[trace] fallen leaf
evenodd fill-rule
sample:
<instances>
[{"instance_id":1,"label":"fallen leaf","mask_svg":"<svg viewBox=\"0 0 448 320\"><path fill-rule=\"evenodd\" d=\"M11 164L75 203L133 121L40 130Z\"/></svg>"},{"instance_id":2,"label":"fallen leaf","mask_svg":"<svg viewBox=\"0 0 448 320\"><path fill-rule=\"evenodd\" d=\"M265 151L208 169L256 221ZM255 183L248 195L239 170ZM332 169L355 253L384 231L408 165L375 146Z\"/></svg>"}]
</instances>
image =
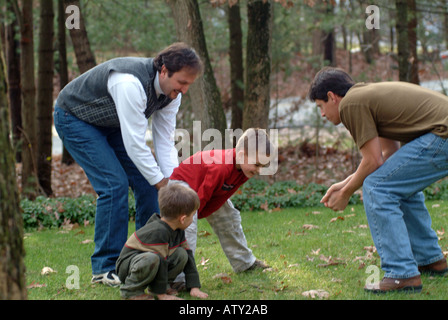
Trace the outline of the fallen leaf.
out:
<instances>
[{"instance_id":1,"label":"fallen leaf","mask_svg":"<svg viewBox=\"0 0 448 320\"><path fill-rule=\"evenodd\" d=\"M363 249L370 252L376 252L376 247L374 246L365 246Z\"/></svg>"},{"instance_id":2,"label":"fallen leaf","mask_svg":"<svg viewBox=\"0 0 448 320\"><path fill-rule=\"evenodd\" d=\"M299 264L291 264L287 266L289 267L287 268L299 267Z\"/></svg>"},{"instance_id":3,"label":"fallen leaf","mask_svg":"<svg viewBox=\"0 0 448 320\"><path fill-rule=\"evenodd\" d=\"M41 271L41 275L49 275L51 273L55 273L57 272L52 269L53 268L48 267L44 267Z\"/></svg>"},{"instance_id":4,"label":"fallen leaf","mask_svg":"<svg viewBox=\"0 0 448 320\"><path fill-rule=\"evenodd\" d=\"M32 281L31 284L26 287L28 289L37 288L46 287L47 285L45 284L35 283L35 281Z\"/></svg>"},{"instance_id":5,"label":"fallen leaf","mask_svg":"<svg viewBox=\"0 0 448 320\"><path fill-rule=\"evenodd\" d=\"M223 277L220 279L224 282L222 283L228 284L232 283L232 281L230 277Z\"/></svg>"},{"instance_id":6,"label":"fallen leaf","mask_svg":"<svg viewBox=\"0 0 448 320\"><path fill-rule=\"evenodd\" d=\"M268 205L268 203L266 199L265 203L260 205L260 209L265 210L263 211L267 211L269 210Z\"/></svg>"},{"instance_id":7,"label":"fallen leaf","mask_svg":"<svg viewBox=\"0 0 448 320\"><path fill-rule=\"evenodd\" d=\"M211 235L211 233L208 233L210 232L203 230L205 231L200 231L198 234L198 236L203 237L207 237Z\"/></svg>"},{"instance_id":8,"label":"fallen leaf","mask_svg":"<svg viewBox=\"0 0 448 320\"><path fill-rule=\"evenodd\" d=\"M204 266L208 263L209 259L206 259L203 257L202 256L200 264L203 266Z\"/></svg>"},{"instance_id":9,"label":"fallen leaf","mask_svg":"<svg viewBox=\"0 0 448 320\"><path fill-rule=\"evenodd\" d=\"M339 217L332 218L330 221L330 223L334 222L338 220L343 220L341 221L345 220L345 218L341 216L337 216Z\"/></svg>"},{"instance_id":10,"label":"fallen leaf","mask_svg":"<svg viewBox=\"0 0 448 320\"><path fill-rule=\"evenodd\" d=\"M314 255L318 255L321 249L319 248L320 249L314 250L312 248L311 253Z\"/></svg>"},{"instance_id":11,"label":"fallen leaf","mask_svg":"<svg viewBox=\"0 0 448 320\"><path fill-rule=\"evenodd\" d=\"M303 292L302 295L306 297L314 299L317 298L322 299L326 299L329 297L329 293L323 290L319 289L317 290L311 290Z\"/></svg>"},{"instance_id":12,"label":"fallen leaf","mask_svg":"<svg viewBox=\"0 0 448 320\"><path fill-rule=\"evenodd\" d=\"M212 277L214 279L220 279L224 282L222 283L228 284L232 283L232 279L231 278L228 274L224 273L219 273Z\"/></svg>"},{"instance_id":13,"label":"fallen leaf","mask_svg":"<svg viewBox=\"0 0 448 320\"><path fill-rule=\"evenodd\" d=\"M323 261L327 262L324 264L319 264L318 267L327 267L341 264L345 264L345 262L340 258L335 258L335 259L330 256L328 257L323 256L325 255L321 255L319 258Z\"/></svg>"},{"instance_id":14,"label":"fallen leaf","mask_svg":"<svg viewBox=\"0 0 448 320\"><path fill-rule=\"evenodd\" d=\"M317 229L320 227L310 224L304 224L302 227L302 228L308 230Z\"/></svg>"},{"instance_id":15,"label":"fallen leaf","mask_svg":"<svg viewBox=\"0 0 448 320\"><path fill-rule=\"evenodd\" d=\"M81 241L82 244L86 244L91 243L94 241L90 239L85 239L87 240Z\"/></svg>"}]
</instances>

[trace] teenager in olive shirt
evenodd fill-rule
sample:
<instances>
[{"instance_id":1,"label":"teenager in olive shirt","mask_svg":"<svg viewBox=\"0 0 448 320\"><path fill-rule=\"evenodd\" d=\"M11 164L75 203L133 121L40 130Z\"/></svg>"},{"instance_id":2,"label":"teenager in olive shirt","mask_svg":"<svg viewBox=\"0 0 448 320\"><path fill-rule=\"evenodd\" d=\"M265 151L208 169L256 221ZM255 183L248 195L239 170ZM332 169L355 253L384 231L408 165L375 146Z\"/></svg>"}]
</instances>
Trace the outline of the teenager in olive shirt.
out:
<instances>
[{"instance_id":1,"label":"teenager in olive shirt","mask_svg":"<svg viewBox=\"0 0 448 320\"><path fill-rule=\"evenodd\" d=\"M315 76L309 92L310 99L315 102L321 111L321 115L336 125L342 123L348 129L361 151L363 158L356 172L343 181L331 186L322 200L326 206L336 211L345 209L352 194L362 186L364 205L373 240L381 259L381 265L386 274L382 281L365 287L366 291L379 292L409 290L420 292L422 287L420 272L443 275L448 272L446 261L439 245L437 235L431 227L431 219L425 205L422 190L434 182L448 175L448 97L414 84L399 82L365 83L355 84L349 75L340 69L326 67Z\"/></svg>"}]
</instances>

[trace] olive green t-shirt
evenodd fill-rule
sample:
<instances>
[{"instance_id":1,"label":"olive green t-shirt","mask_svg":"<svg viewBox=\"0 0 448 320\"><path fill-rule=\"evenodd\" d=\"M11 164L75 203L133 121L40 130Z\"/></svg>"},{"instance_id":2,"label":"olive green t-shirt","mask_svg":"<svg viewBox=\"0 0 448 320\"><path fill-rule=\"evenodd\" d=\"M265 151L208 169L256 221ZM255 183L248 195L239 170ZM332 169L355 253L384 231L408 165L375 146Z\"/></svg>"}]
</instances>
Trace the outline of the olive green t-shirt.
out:
<instances>
[{"instance_id":1,"label":"olive green t-shirt","mask_svg":"<svg viewBox=\"0 0 448 320\"><path fill-rule=\"evenodd\" d=\"M440 93L414 84L403 82L383 82L379 83L358 83L351 88L340 102L339 111L342 122L349 131L360 149L366 142L376 137L382 137L402 142L407 143L426 133L431 132L444 138L448 138L448 97Z\"/></svg>"}]
</instances>

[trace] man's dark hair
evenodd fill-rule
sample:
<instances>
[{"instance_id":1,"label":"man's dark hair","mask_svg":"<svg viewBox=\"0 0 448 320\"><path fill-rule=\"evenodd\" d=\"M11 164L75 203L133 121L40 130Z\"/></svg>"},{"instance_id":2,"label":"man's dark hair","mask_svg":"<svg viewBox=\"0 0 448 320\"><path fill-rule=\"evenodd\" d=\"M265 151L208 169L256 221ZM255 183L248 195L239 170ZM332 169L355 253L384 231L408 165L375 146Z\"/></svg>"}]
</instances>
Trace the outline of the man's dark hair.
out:
<instances>
[{"instance_id":1,"label":"man's dark hair","mask_svg":"<svg viewBox=\"0 0 448 320\"><path fill-rule=\"evenodd\" d=\"M172 44L158 53L154 60L154 64L157 71L161 72L162 67L164 64L168 71L168 76L171 77L173 73L177 72L185 67L190 69L194 73L198 74L202 73L203 66L201 61L194 49L190 47L186 44L182 42L177 42Z\"/></svg>"},{"instance_id":2,"label":"man's dark hair","mask_svg":"<svg viewBox=\"0 0 448 320\"><path fill-rule=\"evenodd\" d=\"M311 101L315 101L317 99L322 100L326 102L328 101L328 97L327 93L330 91L339 96L344 97L349 89L355 84L353 80L346 72L339 68L325 67L318 72L315 77L309 89L308 96Z\"/></svg>"}]
</instances>

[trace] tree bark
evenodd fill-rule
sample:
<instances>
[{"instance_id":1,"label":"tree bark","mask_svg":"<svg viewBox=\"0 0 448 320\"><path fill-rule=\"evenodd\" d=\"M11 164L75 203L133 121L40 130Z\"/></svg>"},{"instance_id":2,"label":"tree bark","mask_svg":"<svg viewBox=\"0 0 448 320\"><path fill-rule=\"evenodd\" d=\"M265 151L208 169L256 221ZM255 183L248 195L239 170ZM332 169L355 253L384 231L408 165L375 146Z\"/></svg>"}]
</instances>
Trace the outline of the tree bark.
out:
<instances>
[{"instance_id":1,"label":"tree bark","mask_svg":"<svg viewBox=\"0 0 448 320\"><path fill-rule=\"evenodd\" d=\"M6 26L6 61L8 85L8 94L13 140L13 145L17 147L21 139L22 118L21 111L21 90L20 67L20 43L16 38L16 29L18 26L18 19L14 13L14 18L12 22ZM13 12L14 10L11 0L7 0L7 11ZM21 153L16 149L16 162L22 162Z\"/></svg>"},{"instance_id":2,"label":"tree bark","mask_svg":"<svg viewBox=\"0 0 448 320\"><path fill-rule=\"evenodd\" d=\"M270 83L271 61L272 9L272 5L270 1L256 0L249 0L247 4L248 26L246 61L245 101L243 115L243 130L256 127L266 129L268 128L269 113L270 105Z\"/></svg>"},{"instance_id":3,"label":"tree bark","mask_svg":"<svg viewBox=\"0 0 448 320\"><path fill-rule=\"evenodd\" d=\"M407 0L395 0L397 16L396 18L397 44L398 52L399 74L399 81L409 81L409 73L410 69L409 60L408 35L408 9Z\"/></svg>"},{"instance_id":4,"label":"tree bark","mask_svg":"<svg viewBox=\"0 0 448 320\"><path fill-rule=\"evenodd\" d=\"M79 8L80 16L80 25L78 30L74 28L69 30L70 35L73 45L77 62L78 67L81 74L96 66L96 63L94 55L91 49L90 43L88 37L87 31L85 25L83 16L81 12L80 0L65 0L66 7L69 5L74 5Z\"/></svg>"},{"instance_id":5,"label":"tree bark","mask_svg":"<svg viewBox=\"0 0 448 320\"><path fill-rule=\"evenodd\" d=\"M37 134L38 140L38 152L37 163L39 183L47 196L52 195L51 178L52 142L52 126L53 120L52 116L53 106L53 102L54 52L53 40L54 34L54 16L53 1L40 0L40 25L38 58L39 62L37 100L38 118Z\"/></svg>"},{"instance_id":6,"label":"tree bark","mask_svg":"<svg viewBox=\"0 0 448 320\"><path fill-rule=\"evenodd\" d=\"M410 67L409 82L416 84L420 84L419 75L419 64L417 50L417 24L418 26L416 0L408 0L409 17L408 26L408 35L409 53Z\"/></svg>"},{"instance_id":7,"label":"tree bark","mask_svg":"<svg viewBox=\"0 0 448 320\"><path fill-rule=\"evenodd\" d=\"M231 109L232 113L231 128L234 129L242 128L244 101L244 76L242 35L241 20L240 7L238 3L228 7L227 13L230 38L229 53L231 80L230 86L231 88Z\"/></svg>"},{"instance_id":8,"label":"tree bark","mask_svg":"<svg viewBox=\"0 0 448 320\"><path fill-rule=\"evenodd\" d=\"M323 59L326 64L331 66L335 66L336 64L336 44L335 39L334 28L333 27L330 29L324 30L325 33L323 43L324 48L323 52L324 54ZM327 7L325 9L326 15L331 17L334 13L334 7L332 3L325 3L327 4L323 4Z\"/></svg>"},{"instance_id":9,"label":"tree bark","mask_svg":"<svg viewBox=\"0 0 448 320\"><path fill-rule=\"evenodd\" d=\"M67 85L69 81L68 72L67 53L66 46L66 38L65 15L65 9L64 0L58 0L58 16L57 20L58 30L58 61L57 68L59 75L59 79L60 91ZM62 163L69 165L75 162L73 158L63 145L62 156Z\"/></svg>"},{"instance_id":10,"label":"tree bark","mask_svg":"<svg viewBox=\"0 0 448 320\"><path fill-rule=\"evenodd\" d=\"M190 86L189 93L196 119L201 121L201 130L204 131L211 128L216 129L223 133L227 126L219 89L217 85L211 65L205 39L199 7L197 0L166 0L171 8L175 21L178 39L186 43L195 49L204 64L204 70L203 75ZM199 145L202 139L196 139L195 143ZM224 136L221 142L224 143Z\"/></svg>"},{"instance_id":11,"label":"tree bark","mask_svg":"<svg viewBox=\"0 0 448 320\"><path fill-rule=\"evenodd\" d=\"M16 181L14 154L10 139L10 132L8 118L8 109L6 81L5 76L3 59L0 59L0 148L2 151L0 154L0 300L18 300L27 299L27 294L25 276L23 236L23 224Z\"/></svg>"},{"instance_id":12,"label":"tree bark","mask_svg":"<svg viewBox=\"0 0 448 320\"><path fill-rule=\"evenodd\" d=\"M21 31L21 71L22 93L22 133L23 137L22 144L22 195L31 199L35 198L38 193L38 183L36 169L36 158L37 154L36 149L37 142L36 127L36 91L34 71L34 52L33 29L33 0L22 0L22 6L21 21L20 25Z\"/></svg>"}]
</instances>

